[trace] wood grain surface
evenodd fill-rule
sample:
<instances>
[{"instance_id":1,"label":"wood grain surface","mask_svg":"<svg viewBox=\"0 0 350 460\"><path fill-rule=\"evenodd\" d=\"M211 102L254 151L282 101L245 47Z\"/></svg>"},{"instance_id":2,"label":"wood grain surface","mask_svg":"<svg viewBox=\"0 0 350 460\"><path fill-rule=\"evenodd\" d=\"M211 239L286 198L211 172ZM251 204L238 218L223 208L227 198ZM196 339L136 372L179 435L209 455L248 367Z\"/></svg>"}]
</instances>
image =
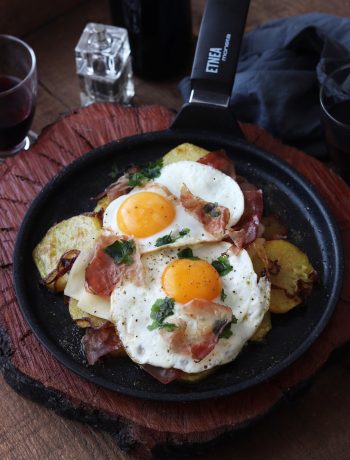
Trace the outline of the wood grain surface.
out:
<instances>
[{"instance_id":1,"label":"wood grain surface","mask_svg":"<svg viewBox=\"0 0 350 460\"><path fill-rule=\"evenodd\" d=\"M349 363L349 349L343 349L314 379L311 387L296 399L276 410L253 429L231 440L226 439L201 453L201 459L228 458L252 459L256 458L287 459L348 459L350 444L349 428L350 400L348 389L350 382ZM62 419L49 411L19 397L0 380L0 413L4 414L0 431L0 458L12 459L45 458L131 458L118 448L111 437L79 423ZM29 33L24 37L34 48L38 56L40 82L39 98L34 127L38 132L47 124L54 121L59 114L79 106L78 87L74 68L73 49L84 25L89 21L109 22L107 0L96 2L91 0ZM249 27L272 18L312 11L322 11L346 16L350 14L349 1L287 1L257 0L252 3L248 20ZM180 108L181 102L177 89L178 79L157 84L136 79L137 103L158 103L174 109ZM198 26L204 1L192 0L195 30ZM176 452L167 454L168 458L180 458Z\"/></svg>"}]
</instances>

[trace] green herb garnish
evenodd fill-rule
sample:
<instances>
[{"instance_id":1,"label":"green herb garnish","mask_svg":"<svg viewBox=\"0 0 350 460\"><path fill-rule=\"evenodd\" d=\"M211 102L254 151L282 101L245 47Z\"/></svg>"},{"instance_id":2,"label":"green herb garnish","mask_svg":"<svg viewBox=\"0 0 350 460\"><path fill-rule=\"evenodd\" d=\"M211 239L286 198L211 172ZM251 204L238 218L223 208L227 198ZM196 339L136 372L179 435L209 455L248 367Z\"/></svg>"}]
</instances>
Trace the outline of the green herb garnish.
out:
<instances>
[{"instance_id":1,"label":"green herb garnish","mask_svg":"<svg viewBox=\"0 0 350 460\"><path fill-rule=\"evenodd\" d=\"M142 183L146 180L145 179L144 175L140 172L137 172L130 175L129 174L128 181L128 185L132 187L138 186L143 184Z\"/></svg>"},{"instance_id":2,"label":"green herb garnish","mask_svg":"<svg viewBox=\"0 0 350 460\"><path fill-rule=\"evenodd\" d=\"M144 168L139 171L129 175L128 178L128 185L133 187L141 185L148 180L153 179L160 176L161 170L163 166L163 161L164 160L160 159L150 163Z\"/></svg>"},{"instance_id":3,"label":"green herb garnish","mask_svg":"<svg viewBox=\"0 0 350 460\"><path fill-rule=\"evenodd\" d=\"M221 333L219 337L219 339L223 338L225 339L229 339L233 334L232 330L231 329L231 325L237 323L237 319L233 314L232 319L232 321L228 324L225 327Z\"/></svg>"},{"instance_id":4,"label":"green herb garnish","mask_svg":"<svg viewBox=\"0 0 350 460\"><path fill-rule=\"evenodd\" d=\"M123 264L130 265L133 263L133 258L132 256L135 252L135 244L134 240L116 240L115 242L105 248L104 247L104 252L112 258L116 264L125 263Z\"/></svg>"},{"instance_id":5,"label":"green herb garnish","mask_svg":"<svg viewBox=\"0 0 350 460\"><path fill-rule=\"evenodd\" d=\"M208 214L212 217L215 218L221 215L221 212L216 208L218 208L218 204L217 202L213 203L209 202L210 203L206 203L203 207L203 211L207 214Z\"/></svg>"},{"instance_id":6,"label":"green herb garnish","mask_svg":"<svg viewBox=\"0 0 350 460\"><path fill-rule=\"evenodd\" d=\"M174 307L175 303L174 299L167 297L161 299L157 299L155 303L152 305L151 309L150 318L154 321L146 327L151 331L157 328L165 329L169 332L172 332L177 326L171 323L164 323L164 321L167 317L172 315L174 311Z\"/></svg>"},{"instance_id":7,"label":"green herb garnish","mask_svg":"<svg viewBox=\"0 0 350 460\"><path fill-rule=\"evenodd\" d=\"M157 247L163 246L164 245L173 243L175 240L172 236L171 232L170 234L166 235L162 236L164 237L157 238L155 245Z\"/></svg>"},{"instance_id":8,"label":"green herb garnish","mask_svg":"<svg viewBox=\"0 0 350 460\"><path fill-rule=\"evenodd\" d=\"M224 290L223 287L221 291L220 299L224 302L227 297L227 295Z\"/></svg>"},{"instance_id":9,"label":"green herb garnish","mask_svg":"<svg viewBox=\"0 0 350 460\"><path fill-rule=\"evenodd\" d=\"M177 239L186 235L190 232L190 229L189 228L185 228L180 231L179 232L179 237Z\"/></svg>"},{"instance_id":10,"label":"green herb garnish","mask_svg":"<svg viewBox=\"0 0 350 460\"><path fill-rule=\"evenodd\" d=\"M173 236L171 231L170 233L159 238L158 237L155 243L155 246L158 247L165 245L174 243L176 241L186 235L190 232L190 229L189 228L185 228L181 230L180 229L178 236Z\"/></svg>"},{"instance_id":11,"label":"green herb garnish","mask_svg":"<svg viewBox=\"0 0 350 460\"><path fill-rule=\"evenodd\" d=\"M199 258L193 255L193 252L191 248L185 248L178 251L178 258L180 259L184 259L199 260Z\"/></svg>"},{"instance_id":12,"label":"green herb garnish","mask_svg":"<svg viewBox=\"0 0 350 460\"><path fill-rule=\"evenodd\" d=\"M232 330L231 329L231 323L224 328L219 337L219 339L223 338L224 339L229 339L233 334Z\"/></svg>"},{"instance_id":13,"label":"green herb garnish","mask_svg":"<svg viewBox=\"0 0 350 460\"><path fill-rule=\"evenodd\" d=\"M233 267L230 265L229 260L227 255L223 255L223 256L218 257L218 259L213 261L212 265L217 271L221 277L226 275L233 270Z\"/></svg>"},{"instance_id":14,"label":"green herb garnish","mask_svg":"<svg viewBox=\"0 0 350 460\"><path fill-rule=\"evenodd\" d=\"M115 164L113 164L111 172L108 174L110 177L114 179L119 175L120 171L117 165Z\"/></svg>"}]
</instances>

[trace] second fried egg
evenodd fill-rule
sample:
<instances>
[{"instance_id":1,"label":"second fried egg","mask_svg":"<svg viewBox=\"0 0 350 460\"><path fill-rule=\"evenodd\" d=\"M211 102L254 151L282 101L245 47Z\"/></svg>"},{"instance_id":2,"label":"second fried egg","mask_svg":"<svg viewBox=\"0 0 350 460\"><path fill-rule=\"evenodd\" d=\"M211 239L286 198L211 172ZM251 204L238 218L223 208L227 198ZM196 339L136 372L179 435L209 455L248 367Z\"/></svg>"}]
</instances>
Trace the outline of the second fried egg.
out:
<instances>
[{"instance_id":1,"label":"second fried egg","mask_svg":"<svg viewBox=\"0 0 350 460\"><path fill-rule=\"evenodd\" d=\"M138 188L125 195L118 197L106 209L103 220L103 227L108 228L118 235L127 235L132 237L137 241L141 253L152 252L162 247L170 246L175 247L197 243L203 241L216 241L215 237L204 229L203 224L185 210L179 201L163 187L158 184L154 184L144 188Z\"/></svg>"},{"instance_id":2,"label":"second fried egg","mask_svg":"<svg viewBox=\"0 0 350 460\"><path fill-rule=\"evenodd\" d=\"M176 247L204 242L210 242L222 239L222 235L214 235L208 231L202 222L187 210L181 203L180 190L184 184L192 194L208 203L225 207L230 212L227 227L234 225L244 212L244 197L237 183L232 178L209 166L190 161L184 161L163 167L160 177L153 182L148 183L145 187L137 187L127 194L119 197L110 203L104 214L103 227L108 228L118 235L127 235L137 240L141 253L157 251L159 247Z\"/></svg>"},{"instance_id":3,"label":"second fried egg","mask_svg":"<svg viewBox=\"0 0 350 460\"><path fill-rule=\"evenodd\" d=\"M229 251L231 244L224 242L218 243L204 243L186 248L186 254L175 249L165 249L156 253L144 255L142 259L145 277L143 286L136 286L131 280L125 280L111 295L111 316L116 325L120 339L132 360L140 364L148 364L158 367L180 369L188 373L196 373L232 361L259 326L269 305L270 284L266 278L257 279L248 253L244 249L237 255ZM209 353L200 354L209 346L207 338L225 322L229 324L228 336L219 339ZM227 257L221 256L228 251ZM188 348L192 343L190 353Z\"/></svg>"}]
</instances>

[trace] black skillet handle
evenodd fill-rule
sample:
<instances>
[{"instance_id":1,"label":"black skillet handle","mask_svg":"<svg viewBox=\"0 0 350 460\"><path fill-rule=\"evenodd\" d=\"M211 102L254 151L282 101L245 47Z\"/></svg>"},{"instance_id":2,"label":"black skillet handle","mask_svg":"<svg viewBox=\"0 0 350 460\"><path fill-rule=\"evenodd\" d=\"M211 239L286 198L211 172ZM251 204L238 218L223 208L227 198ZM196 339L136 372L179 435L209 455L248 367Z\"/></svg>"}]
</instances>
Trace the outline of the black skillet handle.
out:
<instances>
[{"instance_id":1,"label":"black skillet handle","mask_svg":"<svg viewBox=\"0 0 350 460\"><path fill-rule=\"evenodd\" d=\"M177 129L196 129L213 130L223 133L243 137L236 119L229 106L229 102L239 56L241 42L246 21L250 0L207 0L199 35L191 76L191 95L188 103L184 105L171 127Z\"/></svg>"}]
</instances>

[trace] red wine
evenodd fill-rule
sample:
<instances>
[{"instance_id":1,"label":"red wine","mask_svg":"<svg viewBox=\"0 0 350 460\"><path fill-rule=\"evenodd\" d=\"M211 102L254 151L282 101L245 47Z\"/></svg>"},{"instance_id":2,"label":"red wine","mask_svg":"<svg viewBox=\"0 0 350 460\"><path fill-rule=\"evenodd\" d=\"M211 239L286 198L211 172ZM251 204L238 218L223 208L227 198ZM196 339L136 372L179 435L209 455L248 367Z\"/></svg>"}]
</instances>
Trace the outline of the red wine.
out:
<instances>
[{"instance_id":1,"label":"red wine","mask_svg":"<svg viewBox=\"0 0 350 460\"><path fill-rule=\"evenodd\" d=\"M24 139L28 132L34 115L34 108L33 99L29 88L24 84L17 88L12 92L6 95L2 93L15 87L22 81L16 77L7 75L0 75L0 150L9 150L19 144Z\"/></svg>"},{"instance_id":2,"label":"red wine","mask_svg":"<svg viewBox=\"0 0 350 460\"><path fill-rule=\"evenodd\" d=\"M126 28L128 32L132 55L132 63L135 74L147 79L159 79L173 76L184 70L189 63L192 53L192 28L190 0L110 0L112 23L117 26Z\"/></svg>"}]
</instances>

